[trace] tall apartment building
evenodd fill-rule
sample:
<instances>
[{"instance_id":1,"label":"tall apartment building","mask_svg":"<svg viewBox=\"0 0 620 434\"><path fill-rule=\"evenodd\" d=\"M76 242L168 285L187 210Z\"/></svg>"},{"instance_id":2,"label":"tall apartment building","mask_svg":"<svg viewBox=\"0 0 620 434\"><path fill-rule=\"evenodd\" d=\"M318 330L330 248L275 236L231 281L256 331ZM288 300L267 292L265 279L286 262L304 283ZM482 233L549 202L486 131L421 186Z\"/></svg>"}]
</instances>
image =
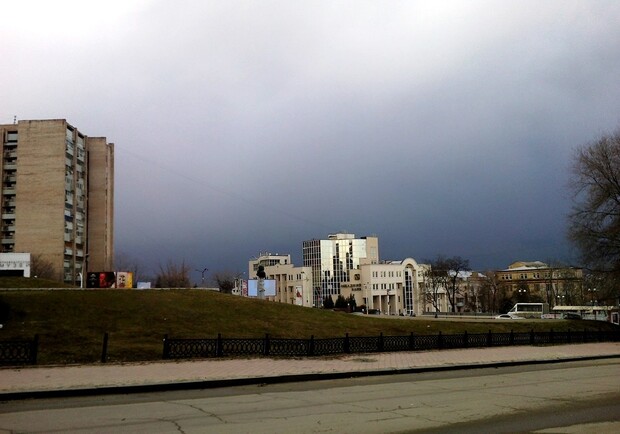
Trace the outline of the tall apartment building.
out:
<instances>
[{"instance_id":1,"label":"tall apartment building","mask_svg":"<svg viewBox=\"0 0 620 434\"><path fill-rule=\"evenodd\" d=\"M341 294L341 283L349 281L351 270L357 269L364 264L376 264L379 260L378 238L373 236L356 239L354 234L342 233L328 235L328 239L324 240L313 239L303 242L303 266L312 268L313 305L319 307L327 296L336 296Z\"/></svg>"},{"instance_id":2,"label":"tall apartment building","mask_svg":"<svg viewBox=\"0 0 620 434\"><path fill-rule=\"evenodd\" d=\"M113 271L114 246L113 241L114 203L114 145L107 142L106 137L89 137L63 119L53 120L21 120L15 124L0 125L0 135L2 139L1 172L2 185L1 198L1 252L29 253L51 264L56 278L65 282L80 285L86 271Z\"/></svg>"}]
</instances>

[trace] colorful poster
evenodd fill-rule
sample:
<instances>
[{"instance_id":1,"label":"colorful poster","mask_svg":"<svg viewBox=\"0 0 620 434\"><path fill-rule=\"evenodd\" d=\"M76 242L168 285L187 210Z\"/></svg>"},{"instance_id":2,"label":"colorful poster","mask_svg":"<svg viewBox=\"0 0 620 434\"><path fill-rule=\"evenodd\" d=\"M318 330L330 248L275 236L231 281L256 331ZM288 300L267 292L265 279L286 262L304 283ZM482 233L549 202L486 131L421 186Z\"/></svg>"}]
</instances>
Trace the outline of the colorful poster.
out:
<instances>
[{"instance_id":1,"label":"colorful poster","mask_svg":"<svg viewBox=\"0 0 620 434\"><path fill-rule=\"evenodd\" d=\"M117 272L116 275L116 288L125 289L127 288L130 289L133 287L133 283L132 278L133 276L131 272Z\"/></svg>"}]
</instances>

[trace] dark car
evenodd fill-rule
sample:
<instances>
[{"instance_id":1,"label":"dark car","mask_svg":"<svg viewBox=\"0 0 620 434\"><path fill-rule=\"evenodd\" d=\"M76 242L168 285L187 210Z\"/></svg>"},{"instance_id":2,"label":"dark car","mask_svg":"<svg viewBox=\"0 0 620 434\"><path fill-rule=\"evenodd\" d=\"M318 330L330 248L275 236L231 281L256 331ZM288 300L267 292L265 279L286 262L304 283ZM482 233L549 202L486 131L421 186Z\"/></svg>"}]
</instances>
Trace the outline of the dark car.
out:
<instances>
[{"instance_id":1,"label":"dark car","mask_svg":"<svg viewBox=\"0 0 620 434\"><path fill-rule=\"evenodd\" d=\"M565 319L570 320L580 320L582 319L580 314L575 313L571 312L568 312L563 315L564 320Z\"/></svg>"}]
</instances>

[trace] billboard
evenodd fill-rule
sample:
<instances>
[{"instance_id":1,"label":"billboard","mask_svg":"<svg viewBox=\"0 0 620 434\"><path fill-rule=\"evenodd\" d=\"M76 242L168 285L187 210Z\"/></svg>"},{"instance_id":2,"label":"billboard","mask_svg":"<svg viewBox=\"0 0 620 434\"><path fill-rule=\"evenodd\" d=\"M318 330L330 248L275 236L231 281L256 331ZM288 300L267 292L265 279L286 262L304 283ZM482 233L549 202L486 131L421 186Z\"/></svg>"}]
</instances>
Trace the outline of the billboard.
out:
<instances>
[{"instance_id":1,"label":"billboard","mask_svg":"<svg viewBox=\"0 0 620 434\"><path fill-rule=\"evenodd\" d=\"M116 288L127 288L131 289L133 286L133 274L130 272L116 272Z\"/></svg>"},{"instance_id":2,"label":"billboard","mask_svg":"<svg viewBox=\"0 0 620 434\"><path fill-rule=\"evenodd\" d=\"M87 288L114 288L116 284L116 277L114 272L87 272Z\"/></svg>"},{"instance_id":3,"label":"billboard","mask_svg":"<svg viewBox=\"0 0 620 434\"><path fill-rule=\"evenodd\" d=\"M264 282L265 296L267 297L276 295L276 280L269 280L265 279ZM248 290L248 296L253 297L258 297L258 279L247 280Z\"/></svg>"},{"instance_id":4,"label":"billboard","mask_svg":"<svg viewBox=\"0 0 620 434\"><path fill-rule=\"evenodd\" d=\"M86 288L132 288L133 284L133 274L130 272L88 272L86 278Z\"/></svg>"}]
</instances>

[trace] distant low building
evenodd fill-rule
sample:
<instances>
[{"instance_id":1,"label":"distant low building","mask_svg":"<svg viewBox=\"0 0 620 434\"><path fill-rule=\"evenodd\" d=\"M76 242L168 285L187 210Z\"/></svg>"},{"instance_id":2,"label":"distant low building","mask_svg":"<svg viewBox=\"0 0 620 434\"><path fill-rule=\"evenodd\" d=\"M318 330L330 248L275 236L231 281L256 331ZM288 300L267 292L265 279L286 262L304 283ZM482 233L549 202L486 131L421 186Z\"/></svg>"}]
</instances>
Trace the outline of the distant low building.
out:
<instances>
[{"instance_id":1,"label":"distant low building","mask_svg":"<svg viewBox=\"0 0 620 434\"><path fill-rule=\"evenodd\" d=\"M507 269L496 271L496 276L501 285L520 302L536 301L547 302L550 306L579 304L588 296L584 294L583 281L583 270L579 268L563 266L554 267L540 261L527 262L520 261L512 263Z\"/></svg>"}]
</instances>

